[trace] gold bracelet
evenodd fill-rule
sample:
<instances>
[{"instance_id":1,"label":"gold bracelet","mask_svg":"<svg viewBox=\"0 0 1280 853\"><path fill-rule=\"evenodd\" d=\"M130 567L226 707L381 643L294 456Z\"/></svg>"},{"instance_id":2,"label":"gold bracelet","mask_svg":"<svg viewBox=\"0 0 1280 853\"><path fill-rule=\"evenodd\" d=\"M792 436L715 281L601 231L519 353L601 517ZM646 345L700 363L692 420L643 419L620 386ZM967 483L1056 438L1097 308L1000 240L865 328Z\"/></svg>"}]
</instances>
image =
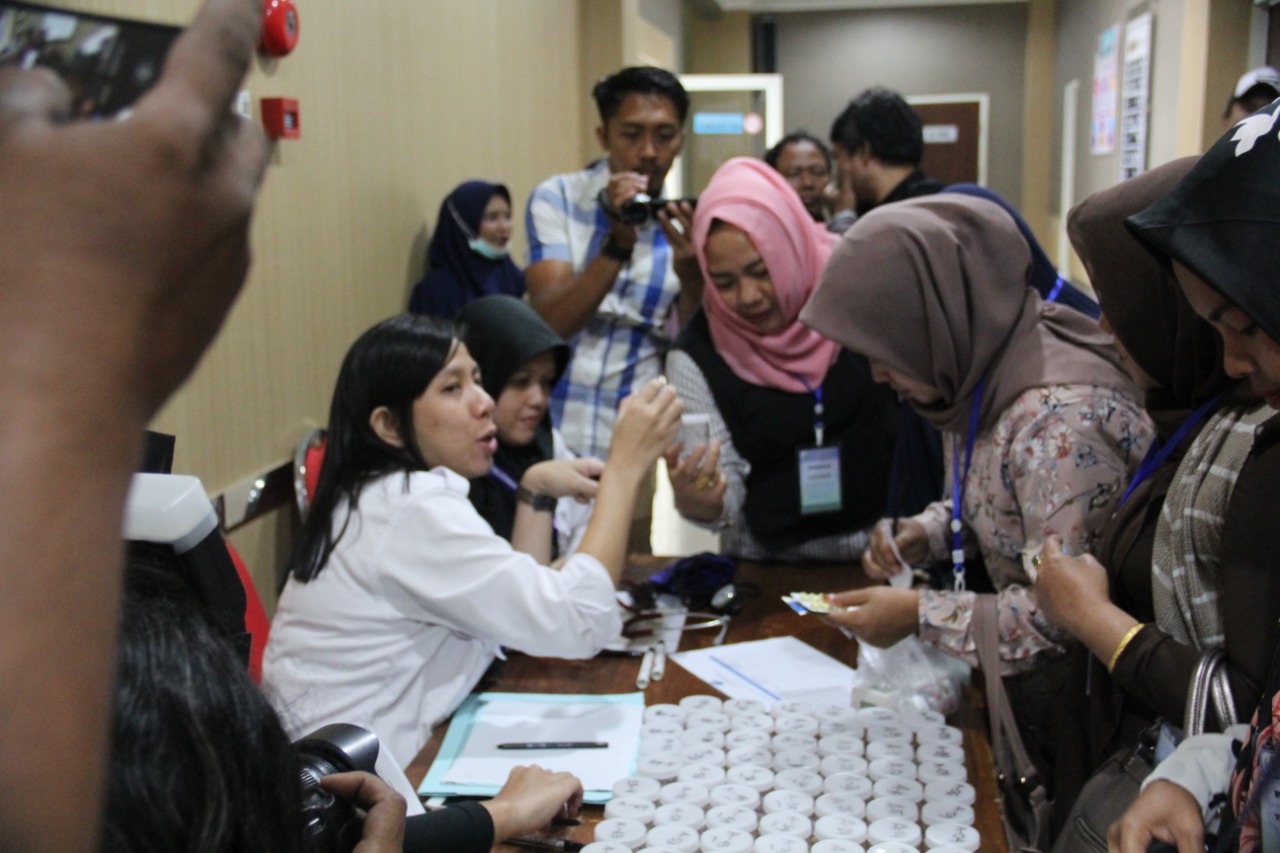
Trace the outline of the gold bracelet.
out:
<instances>
[{"instance_id":1,"label":"gold bracelet","mask_svg":"<svg viewBox=\"0 0 1280 853\"><path fill-rule=\"evenodd\" d=\"M1142 628L1145 627L1144 623L1137 623L1130 628L1123 636L1117 645L1107 665L1108 672L1112 674L1120 656L1127 646Z\"/></svg>"}]
</instances>

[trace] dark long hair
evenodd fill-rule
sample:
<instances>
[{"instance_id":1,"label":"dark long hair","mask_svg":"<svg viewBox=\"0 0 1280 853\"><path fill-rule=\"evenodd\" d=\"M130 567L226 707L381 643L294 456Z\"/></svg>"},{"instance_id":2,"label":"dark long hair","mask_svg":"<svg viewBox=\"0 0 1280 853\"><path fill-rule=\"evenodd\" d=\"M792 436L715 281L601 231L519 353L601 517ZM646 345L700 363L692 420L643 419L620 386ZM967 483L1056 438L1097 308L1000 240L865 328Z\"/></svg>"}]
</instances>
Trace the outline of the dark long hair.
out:
<instances>
[{"instance_id":1,"label":"dark long hair","mask_svg":"<svg viewBox=\"0 0 1280 853\"><path fill-rule=\"evenodd\" d=\"M350 348L340 369L330 410L327 447L316 491L290 567L295 579L306 582L317 576L343 534L365 484L388 473L424 470L428 467L416 442L412 413L413 404L456 351L461 332L448 321L406 313L382 321L365 332ZM380 439L370 424L370 414L381 405L388 408L404 443L397 448ZM346 515L338 532L334 533L334 514L344 502Z\"/></svg>"},{"instance_id":2,"label":"dark long hair","mask_svg":"<svg viewBox=\"0 0 1280 853\"><path fill-rule=\"evenodd\" d=\"M118 650L116 699L107 799L101 849L106 853L219 853L231 850L303 851L309 849L304 830L297 762L281 722L222 633L205 617L202 604L176 571L151 554L130 555Z\"/></svg>"}]
</instances>

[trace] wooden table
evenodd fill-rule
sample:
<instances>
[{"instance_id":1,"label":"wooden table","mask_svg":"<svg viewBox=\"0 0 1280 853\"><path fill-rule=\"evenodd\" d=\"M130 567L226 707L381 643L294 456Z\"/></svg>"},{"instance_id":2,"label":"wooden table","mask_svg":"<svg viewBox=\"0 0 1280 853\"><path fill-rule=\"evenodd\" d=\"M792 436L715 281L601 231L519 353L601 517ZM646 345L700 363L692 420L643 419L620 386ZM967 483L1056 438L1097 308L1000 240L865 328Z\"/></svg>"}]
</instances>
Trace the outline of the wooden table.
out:
<instances>
[{"instance_id":1,"label":"wooden table","mask_svg":"<svg viewBox=\"0 0 1280 853\"><path fill-rule=\"evenodd\" d=\"M739 562L735 580L760 587L761 595L746 600L741 612L732 617L724 642L733 643L793 634L826 654L852 665L856 658L856 644L815 616L798 616L779 599L782 594L794 591L832 591L868 585L860 567L845 565L805 565L744 562ZM514 653L505 661L496 662L477 687L477 691L601 694L634 692L639 658L608 653L583 661L536 658ZM982 850L1008 853L997 795L997 787L986 732L986 714L978 678L965 695L965 705L948 721L964 730L966 761L970 781L976 789L975 825L982 838ZM652 683L645 692L646 704L673 703L686 695L719 692L678 665L671 662L662 681ZM442 743L446 726L440 726L406 770L410 781L417 786L425 776ZM602 819L602 806L585 806L582 825L559 830L556 834L582 842L592 841L592 825ZM670 562L661 558L637 558L629 568L626 577L639 580ZM707 647L717 631L695 631L683 635L680 651ZM500 843L494 850L511 851L522 849Z\"/></svg>"}]
</instances>

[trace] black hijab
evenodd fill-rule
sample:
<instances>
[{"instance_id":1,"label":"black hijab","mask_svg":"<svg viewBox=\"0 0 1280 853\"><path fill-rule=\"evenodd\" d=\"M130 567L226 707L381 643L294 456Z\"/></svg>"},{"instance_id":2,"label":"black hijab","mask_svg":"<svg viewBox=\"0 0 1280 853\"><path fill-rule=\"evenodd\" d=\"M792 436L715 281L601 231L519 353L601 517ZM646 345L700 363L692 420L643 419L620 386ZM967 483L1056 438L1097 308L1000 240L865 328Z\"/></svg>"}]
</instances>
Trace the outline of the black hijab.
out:
<instances>
[{"instance_id":1,"label":"black hijab","mask_svg":"<svg viewBox=\"0 0 1280 853\"><path fill-rule=\"evenodd\" d=\"M553 382L564 372L570 353L569 347L528 304L512 296L492 295L473 300L457 315L468 349L480 368L483 386L496 403L514 373L534 358L547 352L553 352L556 367ZM471 480L470 500L499 536L510 540L515 516L514 490L503 482L504 474L517 484L529 466L553 458L553 443L549 408L531 444L518 447L499 441L493 473Z\"/></svg>"},{"instance_id":2,"label":"black hijab","mask_svg":"<svg viewBox=\"0 0 1280 853\"><path fill-rule=\"evenodd\" d=\"M1274 340L1280 341L1280 289L1277 285L1273 259L1280 230L1280 99L1242 120L1217 141L1182 181L1167 195L1125 222L1135 236L1160 257L1179 261L1242 310Z\"/></svg>"},{"instance_id":3,"label":"black hijab","mask_svg":"<svg viewBox=\"0 0 1280 853\"><path fill-rule=\"evenodd\" d=\"M511 204L509 190L503 185L480 181L468 181L458 186L442 202L427 256L429 270L412 292L409 308L411 313L454 319L469 301L487 294L506 294L520 298L525 292L524 275L509 257L493 260L483 257L471 248L470 240L478 234L485 209L494 196L500 196Z\"/></svg>"}]
</instances>

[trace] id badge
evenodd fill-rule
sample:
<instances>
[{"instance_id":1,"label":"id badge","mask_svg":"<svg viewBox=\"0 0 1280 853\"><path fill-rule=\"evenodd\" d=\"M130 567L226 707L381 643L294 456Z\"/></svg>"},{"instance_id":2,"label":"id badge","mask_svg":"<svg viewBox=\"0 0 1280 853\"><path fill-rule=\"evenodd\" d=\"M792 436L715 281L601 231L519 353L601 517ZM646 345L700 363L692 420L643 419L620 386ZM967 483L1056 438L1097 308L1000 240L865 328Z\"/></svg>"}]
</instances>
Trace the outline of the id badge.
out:
<instances>
[{"instance_id":1,"label":"id badge","mask_svg":"<svg viewBox=\"0 0 1280 853\"><path fill-rule=\"evenodd\" d=\"M798 463L800 494L800 510L802 515L808 515L839 511L843 507L840 450L838 445L828 445L798 449Z\"/></svg>"}]
</instances>

